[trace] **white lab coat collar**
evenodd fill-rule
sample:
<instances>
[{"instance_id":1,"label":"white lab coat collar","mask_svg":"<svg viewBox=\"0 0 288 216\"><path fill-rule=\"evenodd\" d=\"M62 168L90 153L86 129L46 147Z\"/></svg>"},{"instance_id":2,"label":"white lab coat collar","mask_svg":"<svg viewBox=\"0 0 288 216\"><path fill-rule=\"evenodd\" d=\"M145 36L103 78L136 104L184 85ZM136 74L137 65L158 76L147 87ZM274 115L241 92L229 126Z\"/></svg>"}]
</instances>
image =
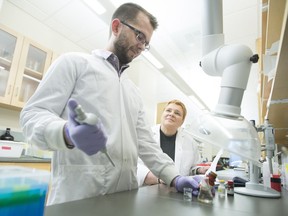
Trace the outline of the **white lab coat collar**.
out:
<instances>
[{"instance_id":1,"label":"white lab coat collar","mask_svg":"<svg viewBox=\"0 0 288 216\"><path fill-rule=\"evenodd\" d=\"M92 53L92 55L101 56L105 59L106 59L113 53L107 50L101 49L96 49L98 50L93 50Z\"/></svg>"},{"instance_id":2,"label":"white lab coat collar","mask_svg":"<svg viewBox=\"0 0 288 216\"><path fill-rule=\"evenodd\" d=\"M192 136L186 132L185 131L183 127L179 127L177 131L177 134L175 142L175 164L179 171L181 175L188 175L191 173L191 169L192 169L196 168L196 164L200 162L200 157L197 143L196 142ZM158 144L160 145L160 124L156 124L152 129L154 137Z\"/></svg>"}]
</instances>

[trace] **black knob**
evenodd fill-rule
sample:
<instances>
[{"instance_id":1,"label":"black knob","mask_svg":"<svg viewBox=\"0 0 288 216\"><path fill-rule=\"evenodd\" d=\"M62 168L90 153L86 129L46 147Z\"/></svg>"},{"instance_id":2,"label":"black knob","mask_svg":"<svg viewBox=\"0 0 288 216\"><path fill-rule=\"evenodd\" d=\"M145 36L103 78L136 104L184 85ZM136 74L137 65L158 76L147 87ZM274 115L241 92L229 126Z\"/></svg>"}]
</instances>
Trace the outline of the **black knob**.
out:
<instances>
[{"instance_id":1,"label":"black knob","mask_svg":"<svg viewBox=\"0 0 288 216\"><path fill-rule=\"evenodd\" d=\"M253 55L251 58L250 56L250 61L254 63L257 63L259 59L259 58L258 54Z\"/></svg>"}]
</instances>

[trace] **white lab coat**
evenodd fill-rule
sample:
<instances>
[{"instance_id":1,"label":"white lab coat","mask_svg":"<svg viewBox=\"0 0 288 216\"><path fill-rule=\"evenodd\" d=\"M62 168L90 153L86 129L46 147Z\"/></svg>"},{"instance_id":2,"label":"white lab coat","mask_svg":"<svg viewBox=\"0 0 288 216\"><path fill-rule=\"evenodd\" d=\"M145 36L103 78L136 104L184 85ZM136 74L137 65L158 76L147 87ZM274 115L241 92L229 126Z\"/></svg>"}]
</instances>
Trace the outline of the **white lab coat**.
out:
<instances>
[{"instance_id":1,"label":"white lab coat","mask_svg":"<svg viewBox=\"0 0 288 216\"><path fill-rule=\"evenodd\" d=\"M48 205L86 198L120 191L133 189L138 187L137 176L137 163L138 155L147 165L154 172L169 183L179 174L172 160L166 155L162 151L154 140L149 126L146 120L141 97L136 87L128 78L125 72L119 77L116 71L106 59L112 53L102 50L95 50L91 54L70 53L62 56L52 64L38 88L21 112L20 119L24 134L30 144L35 145L42 149L53 150L51 181L50 194L48 198ZM109 154L117 167L112 166L105 155L100 152L90 157L76 148L67 150L63 137L63 127L66 121L68 114L67 102L70 97L75 98L81 105L85 111L96 114L101 120L108 134L107 149Z\"/></svg>"},{"instance_id":2,"label":"white lab coat","mask_svg":"<svg viewBox=\"0 0 288 216\"><path fill-rule=\"evenodd\" d=\"M182 128L180 127L178 130L176 137L175 145L175 164L181 175L187 176L192 174L192 171L198 167L196 165L200 162L200 158L198 146L196 142L193 137ZM146 167L141 159L139 159L138 164L138 169L137 173L138 183L139 186L142 186L144 182L146 176L149 171L150 170ZM153 126L152 129L155 141L156 140L158 145L160 146L160 124Z\"/></svg>"}]
</instances>

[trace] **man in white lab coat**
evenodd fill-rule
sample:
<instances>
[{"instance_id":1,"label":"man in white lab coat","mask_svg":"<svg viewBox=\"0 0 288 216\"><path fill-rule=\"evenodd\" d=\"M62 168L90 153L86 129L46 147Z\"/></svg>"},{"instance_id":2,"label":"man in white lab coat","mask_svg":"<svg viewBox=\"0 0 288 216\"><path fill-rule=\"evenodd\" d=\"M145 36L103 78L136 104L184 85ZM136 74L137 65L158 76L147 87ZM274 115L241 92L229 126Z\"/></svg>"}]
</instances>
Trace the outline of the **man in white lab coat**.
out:
<instances>
[{"instance_id":1,"label":"man in white lab coat","mask_svg":"<svg viewBox=\"0 0 288 216\"><path fill-rule=\"evenodd\" d=\"M137 188L137 160L139 156L156 176L162 179L171 186L175 186L176 190L182 192L184 187L190 187L197 191L199 185L197 181L190 177L180 176L172 160L165 154L161 150L154 140L151 130L146 120L142 100L136 86L129 80L124 71L132 60L141 54L145 49L149 49L149 43L153 32L158 26L157 19L137 4L128 3L122 5L115 11L111 20L109 41L105 50L94 50L92 54L78 53L68 53L61 56L51 65L36 91L21 112L20 120L27 142L40 148L53 151L50 192L48 199L48 205L70 201ZM76 109L79 103L86 112L96 115L98 120L92 124L82 124L77 120ZM116 167L110 163L106 155L99 151L105 147Z\"/></svg>"},{"instance_id":2,"label":"man in white lab coat","mask_svg":"<svg viewBox=\"0 0 288 216\"><path fill-rule=\"evenodd\" d=\"M185 120L187 114L187 110L185 106L181 101L177 100L170 100L166 105L161 116L161 124L155 125L152 129L154 137L158 144L162 149L174 162L181 175L187 176L188 175L200 174L204 174L206 170L201 167L196 166L200 161L200 157L197 143L192 136L181 127ZM145 166L141 160L139 160L137 173L138 181L139 186L146 185L151 185L163 182L162 180L158 178Z\"/></svg>"}]
</instances>

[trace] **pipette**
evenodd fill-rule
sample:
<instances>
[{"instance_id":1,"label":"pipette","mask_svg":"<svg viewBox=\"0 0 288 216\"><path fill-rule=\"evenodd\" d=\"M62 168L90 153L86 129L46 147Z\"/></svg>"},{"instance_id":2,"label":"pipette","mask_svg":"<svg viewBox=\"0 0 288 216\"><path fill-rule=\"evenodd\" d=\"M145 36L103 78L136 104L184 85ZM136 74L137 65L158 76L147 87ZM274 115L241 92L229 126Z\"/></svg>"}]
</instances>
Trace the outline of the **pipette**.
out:
<instances>
[{"instance_id":1,"label":"pipette","mask_svg":"<svg viewBox=\"0 0 288 216\"><path fill-rule=\"evenodd\" d=\"M98 120L97 116L91 113L85 113L85 112L81 106L81 105L78 104L74 110L76 114L75 121L76 121L80 124L85 124L83 123L90 125L94 125L96 124ZM104 153L112 165L115 167L115 165L108 153L107 150L106 146L100 150L102 151L100 152Z\"/></svg>"}]
</instances>

